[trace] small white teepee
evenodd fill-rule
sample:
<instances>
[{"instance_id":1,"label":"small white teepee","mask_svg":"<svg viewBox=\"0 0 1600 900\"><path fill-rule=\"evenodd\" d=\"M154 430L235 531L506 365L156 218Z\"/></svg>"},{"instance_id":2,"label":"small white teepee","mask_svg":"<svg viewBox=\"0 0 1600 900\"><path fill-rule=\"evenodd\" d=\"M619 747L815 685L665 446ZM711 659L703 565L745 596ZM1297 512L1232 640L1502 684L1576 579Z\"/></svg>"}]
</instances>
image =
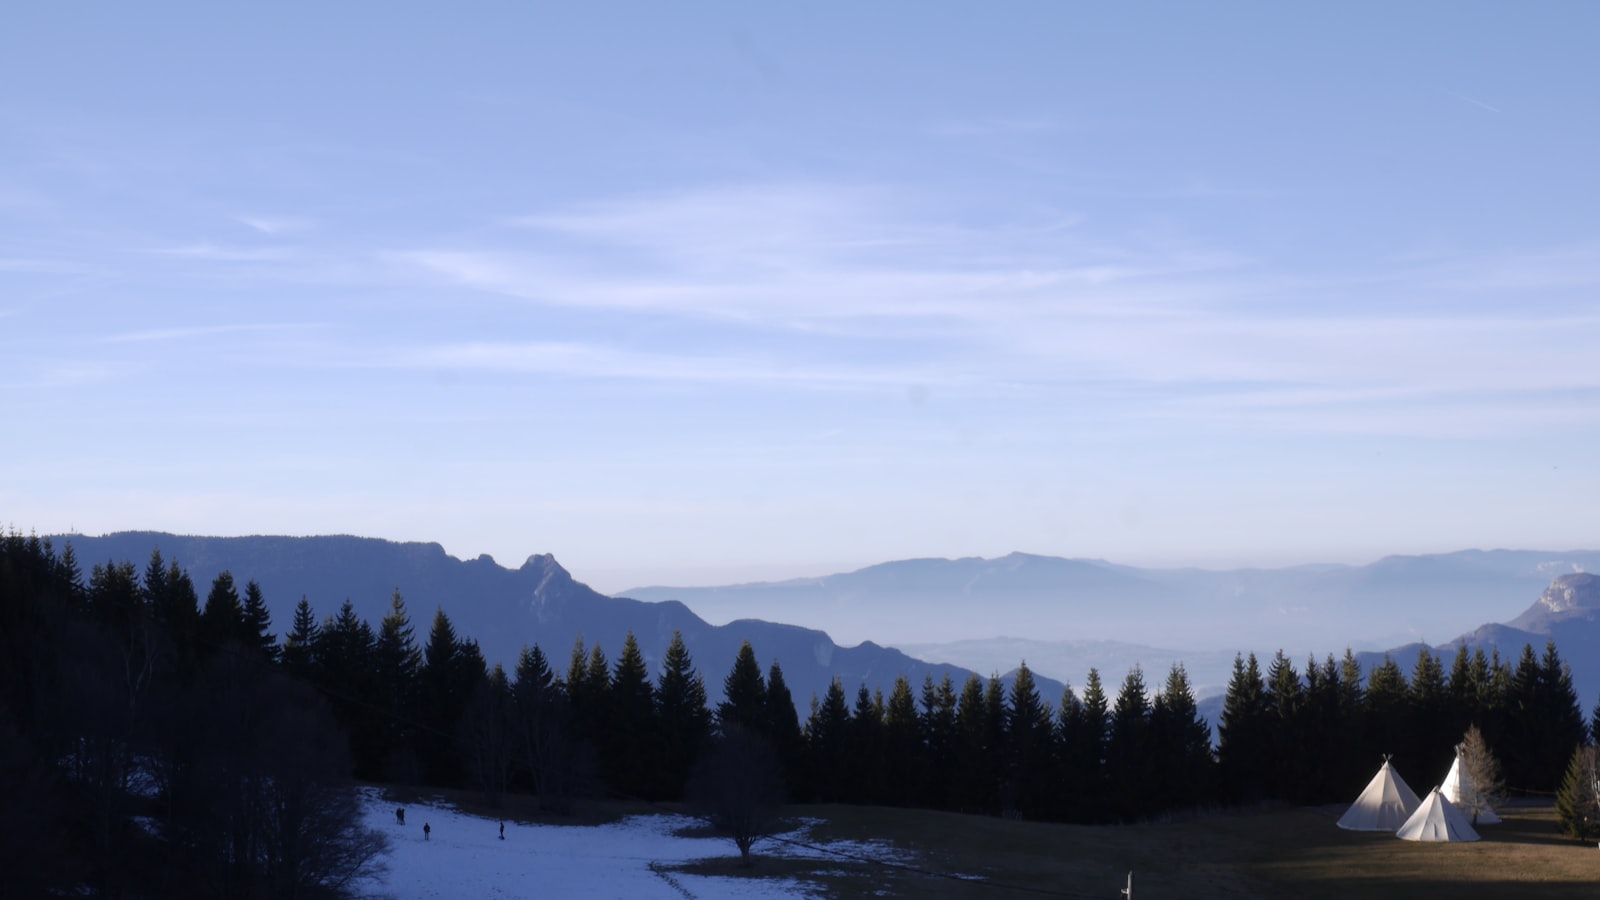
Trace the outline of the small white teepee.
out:
<instances>
[{"instance_id":1,"label":"small white teepee","mask_svg":"<svg viewBox=\"0 0 1600 900\"><path fill-rule=\"evenodd\" d=\"M1460 810L1470 823L1475 825L1498 824L1502 821L1484 798L1477 796L1476 788L1470 775L1462 769L1460 750L1458 745L1456 757L1440 789L1443 796ZM1476 803L1477 811L1475 818L1472 809Z\"/></svg>"},{"instance_id":2,"label":"small white teepee","mask_svg":"<svg viewBox=\"0 0 1600 900\"><path fill-rule=\"evenodd\" d=\"M1385 758L1383 765L1357 799L1337 823L1340 828L1359 831L1396 831L1420 805L1419 799Z\"/></svg>"},{"instance_id":3,"label":"small white teepee","mask_svg":"<svg viewBox=\"0 0 1600 900\"><path fill-rule=\"evenodd\" d=\"M1397 832L1397 837L1405 840L1439 842L1476 841L1481 839L1463 813L1444 797L1436 787Z\"/></svg>"}]
</instances>

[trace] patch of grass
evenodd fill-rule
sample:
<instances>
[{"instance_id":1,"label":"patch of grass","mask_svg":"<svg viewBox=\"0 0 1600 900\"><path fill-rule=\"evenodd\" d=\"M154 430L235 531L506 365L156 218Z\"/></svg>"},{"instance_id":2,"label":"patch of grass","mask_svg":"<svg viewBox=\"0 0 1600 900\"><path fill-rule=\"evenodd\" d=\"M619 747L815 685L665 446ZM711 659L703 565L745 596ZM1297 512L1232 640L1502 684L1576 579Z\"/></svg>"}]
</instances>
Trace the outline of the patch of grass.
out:
<instances>
[{"instance_id":1,"label":"patch of grass","mask_svg":"<svg viewBox=\"0 0 1600 900\"><path fill-rule=\"evenodd\" d=\"M1279 809L1221 813L1165 823L1099 827L1033 823L928 811L846 806L799 807L794 812L817 821L802 838L806 843L860 850L860 842L877 842L895 849L884 855L901 865L879 865L847 857L817 860L776 857L768 844L759 849L754 869L740 869L735 858L709 860L681 867L686 872L737 877L784 877L819 885L829 897L992 898L1002 896L1115 896L1132 869L1137 896L1205 898L1273 897L1342 898L1407 898L1437 894L1460 898L1541 897L1595 897L1600 876L1600 850L1562 838L1548 805L1503 809L1504 824L1480 828L1483 840L1468 845L1403 842L1386 833L1345 832L1333 824L1343 807Z\"/></svg>"}]
</instances>

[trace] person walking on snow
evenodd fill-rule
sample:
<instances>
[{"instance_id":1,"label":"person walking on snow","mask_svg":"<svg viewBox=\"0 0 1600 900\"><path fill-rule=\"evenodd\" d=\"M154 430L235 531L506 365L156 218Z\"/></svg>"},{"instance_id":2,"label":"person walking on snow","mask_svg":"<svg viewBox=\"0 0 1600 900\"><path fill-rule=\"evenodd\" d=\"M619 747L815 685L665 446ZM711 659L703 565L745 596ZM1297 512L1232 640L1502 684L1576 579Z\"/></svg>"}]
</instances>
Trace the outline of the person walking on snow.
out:
<instances>
[{"instance_id":1,"label":"person walking on snow","mask_svg":"<svg viewBox=\"0 0 1600 900\"><path fill-rule=\"evenodd\" d=\"M431 840L431 825L425 822L423 829L425 837L425 841Z\"/></svg>"}]
</instances>

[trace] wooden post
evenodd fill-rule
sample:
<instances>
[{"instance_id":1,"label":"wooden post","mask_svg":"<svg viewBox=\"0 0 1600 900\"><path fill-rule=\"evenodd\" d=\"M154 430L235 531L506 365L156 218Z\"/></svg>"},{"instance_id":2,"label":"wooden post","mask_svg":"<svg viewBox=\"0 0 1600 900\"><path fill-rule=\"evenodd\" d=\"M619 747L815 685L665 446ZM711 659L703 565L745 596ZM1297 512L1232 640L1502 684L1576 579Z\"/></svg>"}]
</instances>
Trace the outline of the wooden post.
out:
<instances>
[{"instance_id":1,"label":"wooden post","mask_svg":"<svg viewBox=\"0 0 1600 900\"><path fill-rule=\"evenodd\" d=\"M1133 889L1134 879L1133 872L1130 870L1127 877L1126 887L1118 892L1129 900L1133 900Z\"/></svg>"}]
</instances>

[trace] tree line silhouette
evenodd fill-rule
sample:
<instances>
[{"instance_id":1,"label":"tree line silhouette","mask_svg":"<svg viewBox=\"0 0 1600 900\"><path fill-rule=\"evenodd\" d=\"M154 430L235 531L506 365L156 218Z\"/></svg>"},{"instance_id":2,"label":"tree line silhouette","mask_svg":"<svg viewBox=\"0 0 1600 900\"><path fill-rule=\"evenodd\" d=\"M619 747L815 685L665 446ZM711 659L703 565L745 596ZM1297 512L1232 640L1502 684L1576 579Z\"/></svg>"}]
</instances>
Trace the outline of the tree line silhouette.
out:
<instances>
[{"instance_id":1,"label":"tree line silhouette","mask_svg":"<svg viewBox=\"0 0 1600 900\"><path fill-rule=\"evenodd\" d=\"M615 659L580 637L559 672L537 643L525 648L509 674L438 610L420 641L398 590L375 630L347 601L321 621L303 597L280 644L258 585L219 574L202 602L187 572L155 551L142 571L126 561L96 564L85 580L73 552L13 531L0 538L0 788L13 798L0 817L1 871L25 873L23 887L60 886L77 878L113 896L124 889L174 896L335 895L377 864L383 840L360 826L359 800L349 779L479 789L492 805L508 792L532 792L544 808L563 813L588 796L678 800L721 734L755 737L770 750L789 801L897 805L1084 823L1129 822L1173 811L1272 800L1314 804L1352 799L1385 753L1423 782L1444 774L1461 733L1476 723L1500 759L1510 788L1552 792L1577 747L1600 736L1600 704L1589 734L1568 671L1551 643L1541 657L1526 646L1516 663L1462 648L1449 669L1425 648L1409 677L1390 659L1366 674L1351 652L1297 669L1280 651L1263 672L1254 654L1236 660L1214 746L1181 664L1153 692L1134 667L1111 698L1096 671L1054 703L1042 698L1025 663L1005 687L998 677L895 682L889 694L835 682L800 715L776 659L763 670L750 644L742 645L714 703L681 635L675 635L654 674L631 633Z\"/></svg>"}]
</instances>

